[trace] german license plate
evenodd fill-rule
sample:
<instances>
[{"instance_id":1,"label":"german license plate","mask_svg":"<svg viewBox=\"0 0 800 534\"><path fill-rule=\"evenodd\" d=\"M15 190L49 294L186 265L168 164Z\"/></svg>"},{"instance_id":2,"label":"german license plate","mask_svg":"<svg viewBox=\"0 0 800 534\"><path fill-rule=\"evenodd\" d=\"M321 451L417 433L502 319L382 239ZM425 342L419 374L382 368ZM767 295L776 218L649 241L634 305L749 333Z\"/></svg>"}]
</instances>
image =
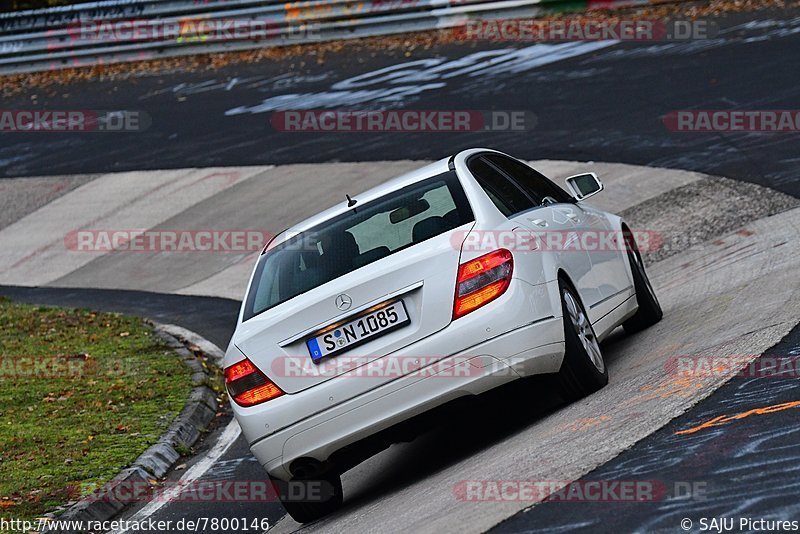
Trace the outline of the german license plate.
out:
<instances>
[{"instance_id":1,"label":"german license plate","mask_svg":"<svg viewBox=\"0 0 800 534\"><path fill-rule=\"evenodd\" d=\"M321 359L349 349L357 345L378 337L410 322L403 301L398 301L391 304L361 316L343 325L307 340L306 343L313 361L317 362Z\"/></svg>"}]
</instances>

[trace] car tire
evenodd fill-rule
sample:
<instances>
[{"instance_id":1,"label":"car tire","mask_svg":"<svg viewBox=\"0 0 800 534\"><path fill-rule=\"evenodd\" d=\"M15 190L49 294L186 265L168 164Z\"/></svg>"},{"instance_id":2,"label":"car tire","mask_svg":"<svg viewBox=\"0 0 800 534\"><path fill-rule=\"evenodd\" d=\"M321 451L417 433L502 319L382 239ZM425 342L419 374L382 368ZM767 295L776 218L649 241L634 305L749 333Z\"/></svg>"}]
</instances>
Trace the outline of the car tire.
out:
<instances>
[{"instance_id":1,"label":"car tire","mask_svg":"<svg viewBox=\"0 0 800 534\"><path fill-rule=\"evenodd\" d=\"M640 252L633 236L629 231L624 231L624 237L634 285L635 293L639 307L636 313L622 324L624 329L629 334L638 332L659 322L663 316L663 312L657 297L647 275Z\"/></svg>"},{"instance_id":2,"label":"car tire","mask_svg":"<svg viewBox=\"0 0 800 534\"><path fill-rule=\"evenodd\" d=\"M565 338L565 355L558 376L561 393L565 400L572 401L586 396L604 387L608 382L608 372L593 328L583 305L572 287L563 280L559 282Z\"/></svg>"},{"instance_id":3,"label":"car tire","mask_svg":"<svg viewBox=\"0 0 800 534\"><path fill-rule=\"evenodd\" d=\"M321 518L332 513L342 506L343 494L341 478L338 474L330 473L313 479L294 479L290 482L272 479L272 484L280 500L289 516L299 523L307 523ZM309 500L306 496L319 496L313 500ZM300 498L294 497L299 494Z\"/></svg>"}]
</instances>

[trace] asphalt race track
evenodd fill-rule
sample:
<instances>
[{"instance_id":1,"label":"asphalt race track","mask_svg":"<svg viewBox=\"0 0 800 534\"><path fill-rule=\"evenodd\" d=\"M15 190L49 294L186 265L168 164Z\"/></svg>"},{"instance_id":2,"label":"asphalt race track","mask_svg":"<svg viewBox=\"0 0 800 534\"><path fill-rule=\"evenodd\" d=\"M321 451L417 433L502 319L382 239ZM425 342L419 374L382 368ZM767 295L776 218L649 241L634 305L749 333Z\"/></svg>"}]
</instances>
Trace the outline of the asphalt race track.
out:
<instances>
[{"instance_id":1,"label":"asphalt race track","mask_svg":"<svg viewBox=\"0 0 800 534\"><path fill-rule=\"evenodd\" d=\"M412 53L348 54L225 67L215 72L174 73L119 82L84 82L56 92L38 91L37 108L143 110L153 121L145 132L124 134L0 134L0 189L8 213L0 215L0 292L22 302L84 307L135 314L189 328L224 349L232 332L250 256L169 259L146 252L137 259L109 254L88 258L59 250L64 238L48 236L84 201L89 213L75 214L75 226L197 228L216 220L235 228L258 216L258 226L274 230L333 201L352 175L357 189L467 146L490 146L530 160L558 180L575 169L599 167L608 189L599 199L641 227L693 235L693 240L651 260L650 272L665 309L664 321L636 336L613 335L602 345L612 374L609 387L570 406L560 402L546 378L517 381L483 397L467 411L456 413L412 443L395 445L344 475L345 509L302 530L317 532L479 531L508 532L697 532L702 517L741 517L799 520L798 370L775 375L719 374L687 378L671 371L666 362L680 356L707 358L736 356L757 362L800 356L800 269L797 264L800 224L797 133L675 133L666 128L662 116L678 109L796 109L799 95L800 19L794 11L767 11L757 15L735 14L721 20L722 34L712 40L679 43L456 44ZM442 134L282 133L270 125L273 110L358 106L363 108L525 110L537 117L529 130ZM656 497L639 502L564 502L560 499L471 502L456 490L468 480L645 481L661 489ZM133 507L124 516L169 519L208 517L268 518L274 533L299 529L276 502L179 502ZM265 475L240 436L201 476L207 481L262 480ZM233 426L225 415L187 466L196 465ZM30 93L4 99L3 108L30 108ZM136 201L155 207L134 217ZM299 190L321 192L307 203ZM34 195L19 193L28 184L38 184Z\"/></svg>"},{"instance_id":2,"label":"asphalt race track","mask_svg":"<svg viewBox=\"0 0 800 534\"><path fill-rule=\"evenodd\" d=\"M588 532L607 531L674 532L682 519L687 518L697 523L699 518L744 517L776 520L797 517L798 504L787 501L785 495L796 495L800 489L797 475L799 459L797 415L790 409L768 418L742 418L735 425L714 427L687 436L674 433L694 428L724 414L742 414L766 406L797 405L797 372L783 372L768 376L737 376L691 410L586 477L587 480L659 480L668 485L682 484L678 499L610 505L606 503L566 502L553 499L505 521L489 532L498 534L536 531L547 532ZM764 358L800 357L800 327L796 327L785 339L764 354ZM691 480L686 484L686 473L692 473Z\"/></svg>"},{"instance_id":3,"label":"asphalt race track","mask_svg":"<svg viewBox=\"0 0 800 534\"><path fill-rule=\"evenodd\" d=\"M716 375L685 378L670 371L666 363L676 355L718 356L759 354L778 342L800 319L800 310L793 285L797 274L793 261L800 216L797 199L749 185L683 172L608 164L595 164L608 185L603 207L621 211L636 228L658 228L667 235L684 225L664 217L664 211L681 210L711 232L697 243L677 242L662 260L651 265L650 274L667 313L662 323L636 336L614 335L603 345L613 379L609 387L579 403L562 406L546 379L520 381L480 399L476 407L454 415L413 443L394 446L344 475L347 507L339 514L309 527L326 531L393 531L395 523L430 532L455 528L472 532L487 529L534 503L525 501L496 503L459 500L453 490L465 480L506 480L522 477L533 480L573 480L604 464L708 395L728 377ZM0 230L0 280L6 280L22 268L46 287L4 288L1 292L22 301L97 308L138 314L193 329L224 348L238 309L235 300L129 291L48 287L63 280L117 279L121 286L137 276L142 286L161 284L174 291L201 275L224 294L250 262L237 262L227 268L212 256L178 255L178 269L166 264L153 271L136 267L149 260L146 253L87 253L64 249L63 234L87 224L69 208L93 198L105 190L118 191L118 175L106 175L67 192ZM181 221L184 228L199 227L227 210L247 216L246 205L253 202L252 187L281 172L299 182L298 169L306 173L305 182L321 173L341 183L358 170L358 166L337 164L251 170L252 178L199 201L200 210L177 203L141 214L136 201L129 208L140 215L131 222L110 198L103 208L135 227L158 220ZM216 502L199 504L186 498L132 509L129 517L161 520L215 516L279 519L283 512L276 502ZM236 439L200 478L213 483L263 480L263 471L248 453L243 439ZM172 197L161 182L185 192L186 183L205 183L186 171L138 173L137 190L154 187L162 198ZM583 166L566 162L539 162L534 165L557 178ZM266 198L262 207L269 214L295 194L290 188ZM276 532L292 531L298 526L285 517L274 527ZM206 452L229 427L221 425L206 445ZM94 221L104 221L105 214L101 210L87 215ZM476 433L474 420L491 421ZM697 484L694 473L679 482ZM23 227L28 229L22 242L15 238ZM174 285L167 284L162 270L169 273ZM667 497L678 497L673 487ZM739 316L745 306L750 314Z\"/></svg>"},{"instance_id":4,"label":"asphalt race track","mask_svg":"<svg viewBox=\"0 0 800 534\"><path fill-rule=\"evenodd\" d=\"M461 148L487 145L530 159L597 160L686 169L755 182L797 195L800 191L796 181L797 143L794 134L737 134L673 133L662 122L663 115L678 109L793 109L798 99L796 58L800 56L800 22L795 11L768 11L758 15L759 24L748 24L753 17L739 13L720 20L721 33L713 39L652 43L578 42L554 44L464 43L411 53L361 51L326 56L321 65L315 55L272 63L232 66L209 72L164 74L133 79L131 83L92 81L60 90L38 89L34 101L28 93L4 99L4 107L145 111L153 123L145 132L102 135L48 133L34 138L28 134L0 134L0 175L9 176L92 173L129 170L316 162L436 159ZM538 117L531 130L442 134L281 133L270 126L271 112L277 109L341 108L404 109L528 110Z\"/></svg>"}]
</instances>

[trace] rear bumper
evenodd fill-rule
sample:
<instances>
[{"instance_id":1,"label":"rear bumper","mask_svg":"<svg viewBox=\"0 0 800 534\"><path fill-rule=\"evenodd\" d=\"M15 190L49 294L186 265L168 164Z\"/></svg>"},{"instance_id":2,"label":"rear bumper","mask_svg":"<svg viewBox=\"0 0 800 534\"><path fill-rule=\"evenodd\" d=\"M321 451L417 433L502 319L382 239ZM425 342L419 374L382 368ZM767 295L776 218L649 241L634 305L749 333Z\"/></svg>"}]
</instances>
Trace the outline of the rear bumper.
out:
<instances>
[{"instance_id":1,"label":"rear bumper","mask_svg":"<svg viewBox=\"0 0 800 534\"><path fill-rule=\"evenodd\" d=\"M269 417L247 418L245 435L253 436L258 430L251 425L258 424L263 437L251 440L251 451L273 477L285 480L292 478L288 467L297 458L310 458L324 462L336 451L460 397L479 394L524 375L554 372L560 367L563 356L563 332L561 318L547 317L505 333L443 359L436 366L437 373L416 373L399 378L332 406L335 401L335 383L340 379L334 379L325 384L287 397L305 397L303 404L310 402L321 408L316 413L269 434ZM428 338L409 347L409 353L424 354L442 340ZM348 380L369 380L352 377ZM292 410L288 403L285 409Z\"/></svg>"}]
</instances>

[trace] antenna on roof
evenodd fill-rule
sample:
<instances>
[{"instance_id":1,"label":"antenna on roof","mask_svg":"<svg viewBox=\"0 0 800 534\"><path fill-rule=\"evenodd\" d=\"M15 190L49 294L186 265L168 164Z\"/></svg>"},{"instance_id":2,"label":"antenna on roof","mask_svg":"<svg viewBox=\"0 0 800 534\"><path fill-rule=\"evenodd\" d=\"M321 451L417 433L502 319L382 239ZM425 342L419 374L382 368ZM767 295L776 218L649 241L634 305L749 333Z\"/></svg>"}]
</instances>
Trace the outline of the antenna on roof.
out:
<instances>
[{"instance_id":1,"label":"antenna on roof","mask_svg":"<svg viewBox=\"0 0 800 534\"><path fill-rule=\"evenodd\" d=\"M348 207L352 207L356 205L357 201L357 200L352 199L348 194L344 195L346 196L348 203Z\"/></svg>"}]
</instances>

